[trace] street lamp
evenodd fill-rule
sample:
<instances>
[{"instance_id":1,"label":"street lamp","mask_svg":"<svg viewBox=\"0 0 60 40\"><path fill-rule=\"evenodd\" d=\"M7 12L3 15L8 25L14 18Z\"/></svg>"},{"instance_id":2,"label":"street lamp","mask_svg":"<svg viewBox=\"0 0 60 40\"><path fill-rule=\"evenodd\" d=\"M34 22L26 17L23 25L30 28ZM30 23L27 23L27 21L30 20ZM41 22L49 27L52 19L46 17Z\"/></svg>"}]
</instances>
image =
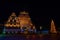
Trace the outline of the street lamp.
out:
<instances>
[{"instance_id":1,"label":"street lamp","mask_svg":"<svg viewBox=\"0 0 60 40\"><path fill-rule=\"evenodd\" d=\"M42 32L42 26L40 26L40 35Z\"/></svg>"}]
</instances>

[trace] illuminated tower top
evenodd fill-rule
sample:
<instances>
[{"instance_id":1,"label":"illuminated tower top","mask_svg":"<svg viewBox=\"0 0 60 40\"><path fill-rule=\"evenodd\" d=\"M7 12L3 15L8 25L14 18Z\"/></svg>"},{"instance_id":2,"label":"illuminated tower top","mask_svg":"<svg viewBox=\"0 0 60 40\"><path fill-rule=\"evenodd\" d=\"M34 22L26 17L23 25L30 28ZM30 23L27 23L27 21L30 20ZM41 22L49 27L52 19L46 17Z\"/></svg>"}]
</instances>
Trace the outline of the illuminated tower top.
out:
<instances>
[{"instance_id":1,"label":"illuminated tower top","mask_svg":"<svg viewBox=\"0 0 60 40\"><path fill-rule=\"evenodd\" d=\"M50 32L53 33L57 33L54 22L52 19L51 24L51 28Z\"/></svg>"}]
</instances>

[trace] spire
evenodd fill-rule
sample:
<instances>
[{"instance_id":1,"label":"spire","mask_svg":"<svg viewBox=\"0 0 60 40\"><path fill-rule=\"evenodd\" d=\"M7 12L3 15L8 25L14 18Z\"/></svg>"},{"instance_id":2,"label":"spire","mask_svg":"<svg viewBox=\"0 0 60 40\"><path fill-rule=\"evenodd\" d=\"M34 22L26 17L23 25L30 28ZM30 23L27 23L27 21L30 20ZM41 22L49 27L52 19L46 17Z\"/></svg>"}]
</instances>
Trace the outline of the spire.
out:
<instances>
[{"instance_id":1,"label":"spire","mask_svg":"<svg viewBox=\"0 0 60 40\"><path fill-rule=\"evenodd\" d=\"M51 28L50 32L53 33L57 33L54 22L52 19L51 24Z\"/></svg>"}]
</instances>

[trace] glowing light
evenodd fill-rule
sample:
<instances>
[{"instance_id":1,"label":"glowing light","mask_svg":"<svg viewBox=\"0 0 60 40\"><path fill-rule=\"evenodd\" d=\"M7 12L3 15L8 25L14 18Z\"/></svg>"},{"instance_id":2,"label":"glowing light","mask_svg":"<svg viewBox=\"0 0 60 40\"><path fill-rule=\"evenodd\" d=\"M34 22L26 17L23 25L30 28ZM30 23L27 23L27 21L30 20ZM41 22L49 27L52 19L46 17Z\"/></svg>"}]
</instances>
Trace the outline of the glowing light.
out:
<instances>
[{"instance_id":1,"label":"glowing light","mask_svg":"<svg viewBox=\"0 0 60 40\"><path fill-rule=\"evenodd\" d=\"M42 26L40 26L40 31L42 28Z\"/></svg>"},{"instance_id":2,"label":"glowing light","mask_svg":"<svg viewBox=\"0 0 60 40\"><path fill-rule=\"evenodd\" d=\"M52 19L51 24L51 28L50 32L53 33L57 33L54 22Z\"/></svg>"},{"instance_id":3,"label":"glowing light","mask_svg":"<svg viewBox=\"0 0 60 40\"><path fill-rule=\"evenodd\" d=\"M18 33L18 31L22 33L27 34L30 28L32 27L32 30L29 31L31 31L35 30L36 32L35 27L35 25L34 27L31 21L31 19L28 14L30 13L28 13L24 11L25 12L20 12L20 15L17 17L13 11L12 15L8 18L8 20L5 25L5 26L9 28L10 26L11 28L14 27L12 28L20 27L18 28L22 30L21 31L17 30L15 31L13 28L11 31L11 29L6 29L6 32L12 32L13 29L14 33L15 32L17 31Z\"/></svg>"},{"instance_id":4,"label":"glowing light","mask_svg":"<svg viewBox=\"0 0 60 40\"><path fill-rule=\"evenodd\" d=\"M20 23L18 21L18 19L15 14L14 11L12 14L8 19L7 23L5 25L6 27L10 27L8 26L13 27L17 27L17 24L19 27L19 24L16 23Z\"/></svg>"}]
</instances>

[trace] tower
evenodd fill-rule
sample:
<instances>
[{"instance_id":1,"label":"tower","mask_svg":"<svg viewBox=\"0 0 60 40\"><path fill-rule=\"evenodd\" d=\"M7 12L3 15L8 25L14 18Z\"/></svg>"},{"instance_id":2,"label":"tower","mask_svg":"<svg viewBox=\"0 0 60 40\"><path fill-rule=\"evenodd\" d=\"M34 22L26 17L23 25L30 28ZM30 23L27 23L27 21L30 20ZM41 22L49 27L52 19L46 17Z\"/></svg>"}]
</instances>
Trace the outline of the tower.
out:
<instances>
[{"instance_id":1,"label":"tower","mask_svg":"<svg viewBox=\"0 0 60 40\"><path fill-rule=\"evenodd\" d=\"M20 27L19 29L20 25L19 20L18 19L14 12L12 14L8 19L8 20L4 26L5 26L5 32L10 33L14 33L15 31L15 33L19 31L20 31Z\"/></svg>"},{"instance_id":2,"label":"tower","mask_svg":"<svg viewBox=\"0 0 60 40\"><path fill-rule=\"evenodd\" d=\"M31 30L35 29L33 25L30 17L28 12L22 11L24 12L20 12L20 15L18 17L20 24L21 29L27 31L30 29L33 29Z\"/></svg>"},{"instance_id":3,"label":"tower","mask_svg":"<svg viewBox=\"0 0 60 40\"><path fill-rule=\"evenodd\" d=\"M52 19L51 23L51 27L50 32L53 33L57 33L54 22Z\"/></svg>"}]
</instances>

